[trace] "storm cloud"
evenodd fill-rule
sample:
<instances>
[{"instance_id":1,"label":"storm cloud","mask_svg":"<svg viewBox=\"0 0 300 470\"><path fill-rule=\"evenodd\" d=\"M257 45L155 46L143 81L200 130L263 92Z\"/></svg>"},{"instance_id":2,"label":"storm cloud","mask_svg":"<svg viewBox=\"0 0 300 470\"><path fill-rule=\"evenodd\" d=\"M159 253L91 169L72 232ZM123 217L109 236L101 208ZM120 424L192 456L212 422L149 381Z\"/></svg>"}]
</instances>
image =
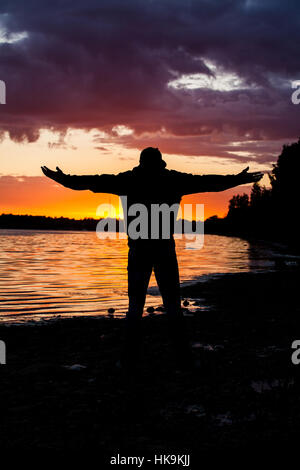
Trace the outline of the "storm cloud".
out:
<instances>
[{"instance_id":1,"label":"storm cloud","mask_svg":"<svg viewBox=\"0 0 300 470\"><path fill-rule=\"evenodd\" d=\"M300 63L298 58L300 3L295 1L241 0L186 0L131 0L127 2L120 0L24 1L3 0L0 7L0 79L5 81L7 90L7 104L0 106L0 133L8 132L11 139L18 141L39 139L39 129L46 128L63 132L70 128L102 130L106 136L99 144L114 141L133 148L158 143L163 152L190 155L211 155L239 160L255 160L262 163L274 160L275 144L296 139L299 135L299 107L291 103L291 82L300 78ZM115 129L122 129L129 132L119 132Z\"/></svg>"}]
</instances>

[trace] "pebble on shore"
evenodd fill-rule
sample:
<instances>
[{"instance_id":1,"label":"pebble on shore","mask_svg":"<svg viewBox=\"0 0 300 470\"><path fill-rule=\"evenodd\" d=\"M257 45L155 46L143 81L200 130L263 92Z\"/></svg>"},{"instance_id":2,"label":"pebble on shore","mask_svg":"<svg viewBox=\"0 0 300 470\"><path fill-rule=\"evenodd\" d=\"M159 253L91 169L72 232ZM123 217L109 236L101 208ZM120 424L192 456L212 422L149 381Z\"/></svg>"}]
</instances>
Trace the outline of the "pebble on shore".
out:
<instances>
[{"instance_id":1,"label":"pebble on shore","mask_svg":"<svg viewBox=\"0 0 300 470\"><path fill-rule=\"evenodd\" d=\"M146 311L149 313L154 313L155 310L154 307L150 306L151 307L148 307Z\"/></svg>"}]
</instances>

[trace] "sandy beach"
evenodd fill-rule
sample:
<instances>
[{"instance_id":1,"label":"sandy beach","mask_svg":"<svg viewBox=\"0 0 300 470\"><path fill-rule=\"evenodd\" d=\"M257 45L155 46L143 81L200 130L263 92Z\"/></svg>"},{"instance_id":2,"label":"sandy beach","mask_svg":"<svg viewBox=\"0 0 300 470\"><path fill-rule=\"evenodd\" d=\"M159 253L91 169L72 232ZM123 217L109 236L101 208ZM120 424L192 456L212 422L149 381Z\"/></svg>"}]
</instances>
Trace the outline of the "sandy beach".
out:
<instances>
[{"instance_id":1,"label":"sandy beach","mask_svg":"<svg viewBox=\"0 0 300 470\"><path fill-rule=\"evenodd\" d=\"M228 450L250 448L256 450L270 446L290 444L299 432L299 380L300 366L291 364L292 342L300 337L298 290L298 267L282 267L281 272L232 274L181 289L183 299L188 298L191 306L194 297L209 308L191 314L188 305L185 311L194 358L202 367L195 372L180 372L176 370L169 349L166 316L158 312L143 318L144 343L142 376L134 385L130 385L116 364L119 358L119 344L124 320L109 318L79 318L50 321L43 325L27 326L0 325L0 338L5 341L7 348L7 364L0 366L2 379L1 394L1 448L94 449L104 459L121 451L138 455L171 453L195 455L215 449Z\"/></svg>"}]
</instances>

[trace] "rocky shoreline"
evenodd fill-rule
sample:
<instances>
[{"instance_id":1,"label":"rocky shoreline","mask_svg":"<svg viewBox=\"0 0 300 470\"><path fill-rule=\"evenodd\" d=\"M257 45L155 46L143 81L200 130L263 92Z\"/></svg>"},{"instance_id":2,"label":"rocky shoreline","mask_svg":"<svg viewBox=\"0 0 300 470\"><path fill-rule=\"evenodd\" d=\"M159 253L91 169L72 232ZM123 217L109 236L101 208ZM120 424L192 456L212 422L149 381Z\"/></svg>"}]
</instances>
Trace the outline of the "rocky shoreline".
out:
<instances>
[{"instance_id":1,"label":"rocky shoreline","mask_svg":"<svg viewBox=\"0 0 300 470\"><path fill-rule=\"evenodd\" d=\"M299 303L298 298L299 268L287 267L278 272L233 274L182 288L182 297L190 299L185 311L194 358L202 365L199 370L192 372L180 372L174 367L169 346L166 318L164 314L150 315L142 319L144 339L142 376L136 384L129 383L118 366L120 339L124 320L114 318L83 318L63 319L35 326L0 325L0 339L6 342L8 364L0 366L1 382L0 402L1 406L0 449L22 448L67 449L96 449L99 458L120 453L138 455L174 453L191 455L191 460L201 453L215 449L227 451L251 448L255 450L282 445L290 445L300 431L300 366L295 366L291 360L293 340L300 339ZM199 306L208 305L210 309L188 309L196 297Z\"/></svg>"}]
</instances>

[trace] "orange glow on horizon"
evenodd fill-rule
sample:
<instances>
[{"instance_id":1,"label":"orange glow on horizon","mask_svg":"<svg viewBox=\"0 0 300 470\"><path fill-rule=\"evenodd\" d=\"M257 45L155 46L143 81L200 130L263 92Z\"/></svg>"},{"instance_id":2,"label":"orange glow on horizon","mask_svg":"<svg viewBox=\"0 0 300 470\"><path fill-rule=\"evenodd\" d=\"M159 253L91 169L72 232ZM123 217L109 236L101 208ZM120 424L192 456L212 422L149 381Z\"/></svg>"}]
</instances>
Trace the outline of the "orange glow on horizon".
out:
<instances>
[{"instance_id":1,"label":"orange glow on horizon","mask_svg":"<svg viewBox=\"0 0 300 470\"><path fill-rule=\"evenodd\" d=\"M10 213L22 215L36 215L56 217L65 217L77 219L90 218L110 217L123 218L123 211L120 209L118 196L110 194L97 193L93 193L89 191L73 191L63 187L42 177L38 177L25 179L19 178L10 178L6 180L0 177L0 198L1 202L0 213ZM216 215L222 217L226 215L228 210L228 203L231 197L236 194L249 193L251 186L246 186L231 189L223 192L209 193L203 193L186 196L182 199L182 204L204 204L204 218L206 219L212 215ZM185 215L185 218L191 220L190 216Z\"/></svg>"}]
</instances>

